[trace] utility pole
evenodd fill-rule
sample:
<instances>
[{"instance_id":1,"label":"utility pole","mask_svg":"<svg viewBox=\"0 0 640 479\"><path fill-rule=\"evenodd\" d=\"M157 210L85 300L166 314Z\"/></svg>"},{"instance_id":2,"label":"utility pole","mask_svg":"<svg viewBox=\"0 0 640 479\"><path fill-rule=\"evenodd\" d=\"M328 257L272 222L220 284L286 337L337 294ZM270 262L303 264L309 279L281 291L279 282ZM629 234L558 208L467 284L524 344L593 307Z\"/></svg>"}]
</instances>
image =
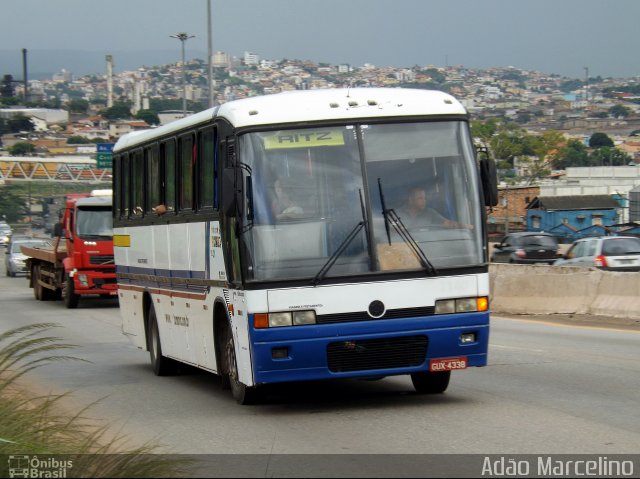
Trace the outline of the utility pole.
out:
<instances>
[{"instance_id":1,"label":"utility pole","mask_svg":"<svg viewBox=\"0 0 640 479\"><path fill-rule=\"evenodd\" d=\"M589 69L588 67L584 67L585 73L585 96L586 108L588 111L589 105Z\"/></svg>"},{"instance_id":2,"label":"utility pole","mask_svg":"<svg viewBox=\"0 0 640 479\"><path fill-rule=\"evenodd\" d=\"M212 45L212 21L211 12L212 8L211 3L212 0L207 0L207 24L208 46L208 105L211 109L214 105L214 95L212 83L213 83L213 65L212 56L213 52Z\"/></svg>"},{"instance_id":3,"label":"utility pole","mask_svg":"<svg viewBox=\"0 0 640 479\"><path fill-rule=\"evenodd\" d=\"M187 112L186 103L186 85L185 52L185 43L188 39L196 37L194 35L190 35L186 33L182 32L175 35L170 35L171 38L175 38L181 41L182 63L182 76L183 98L183 117L186 117L186 110Z\"/></svg>"},{"instance_id":4,"label":"utility pole","mask_svg":"<svg viewBox=\"0 0 640 479\"><path fill-rule=\"evenodd\" d=\"M24 92L24 101L25 107L27 103L29 98L28 95L28 88L27 65L27 49L23 47L22 51L23 59L23 70Z\"/></svg>"}]
</instances>

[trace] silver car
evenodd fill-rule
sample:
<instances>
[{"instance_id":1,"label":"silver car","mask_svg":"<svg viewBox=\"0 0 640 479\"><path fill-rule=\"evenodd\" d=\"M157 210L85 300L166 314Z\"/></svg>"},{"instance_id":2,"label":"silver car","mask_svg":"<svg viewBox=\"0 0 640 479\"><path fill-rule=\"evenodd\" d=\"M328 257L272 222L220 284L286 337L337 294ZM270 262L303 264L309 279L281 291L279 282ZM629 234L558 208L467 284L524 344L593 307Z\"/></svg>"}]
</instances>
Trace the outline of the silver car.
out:
<instances>
[{"instance_id":1,"label":"silver car","mask_svg":"<svg viewBox=\"0 0 640 479\"><path fill-rule=\"evenodd\" d=\"M12 241L5 254L6 275L10 277L14 277L18 274L26 274L26 267L25 262L27 258L21 251L21 246L45 246L49 244L48 240L39 239L35 239L17 239Z\"/></svg>"},{"instance_id":2,"label":"silver car","mask_svg":"<svg viewBox=\"0 0 640 479\"><path fill-rule=\"evenodd\" d=\"M605 270L618 271L640 271L640 238L629 236L606 236L608 237L587 238L576 240L565 254L553 264L557 265L593 267Z\"/></svg>"}]
</instances>

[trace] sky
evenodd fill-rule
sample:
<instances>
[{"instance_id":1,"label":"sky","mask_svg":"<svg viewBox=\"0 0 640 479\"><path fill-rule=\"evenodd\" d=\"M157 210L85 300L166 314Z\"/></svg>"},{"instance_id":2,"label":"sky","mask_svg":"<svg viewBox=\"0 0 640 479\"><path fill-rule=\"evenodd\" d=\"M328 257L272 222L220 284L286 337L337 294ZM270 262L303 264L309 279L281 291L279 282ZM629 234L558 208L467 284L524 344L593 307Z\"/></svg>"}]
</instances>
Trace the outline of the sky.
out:
<instances>
[{"instance_id":1,"label":"sky","mask_svg":"<svg viewBox=\"0 0 640 479\"><path fill-rule=\"evenodd\" d=\"M586 66L591 77L640 77L640 0L210 0L212 5L213 50L241 57L245 51L254 52L264 59L294 59L336 64L390 66L395 67L463 65L468 68L513 67L558 74L573 78L584 78ZM21 72L22 48L29 50L29 72L70 70L74 73L104 73L104 54L114 54L115 72L128 68L176 62L180 59L180 42L169 35L185 32L196 36L186 42L186 58L207 58L207 0L1 0L0 55L0 74Z\"/></svg>"}]
</instances>

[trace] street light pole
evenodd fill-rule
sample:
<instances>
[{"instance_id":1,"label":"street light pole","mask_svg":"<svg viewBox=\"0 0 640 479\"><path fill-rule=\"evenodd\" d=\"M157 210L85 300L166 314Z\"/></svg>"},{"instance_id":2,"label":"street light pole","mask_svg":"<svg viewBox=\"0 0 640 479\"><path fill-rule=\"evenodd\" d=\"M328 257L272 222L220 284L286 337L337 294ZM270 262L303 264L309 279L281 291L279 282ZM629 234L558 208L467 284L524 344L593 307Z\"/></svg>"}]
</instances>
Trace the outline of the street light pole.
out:
<instances>
[{"instance_id":1,"label":"street light pole","mask_svg":"<svg viewBox=\"0 0 640 479\"><path fill-rule=\"evenodd\" d=\"M196 36L190 35L186 33L182 32L175 35L170 35L171 38L175 38L181 41L182 65L182 76L183 98L183 117L185 117L187 109L186 106L186 81L185 58L185 41Z\"/></svg>"},{"instance_id":2,"label":"street light pole","mask_svg":"<svg viewBox=\"0 0 640 479\"><path fill-rule=\"evenodd\" d=\"M209 108L212 108L214 105L214 99L212 82L213 82L212 43L212 32L211 9L211 0L207 0L207 24L208 46L208 92Z\"/></svg>"}]
</instances>

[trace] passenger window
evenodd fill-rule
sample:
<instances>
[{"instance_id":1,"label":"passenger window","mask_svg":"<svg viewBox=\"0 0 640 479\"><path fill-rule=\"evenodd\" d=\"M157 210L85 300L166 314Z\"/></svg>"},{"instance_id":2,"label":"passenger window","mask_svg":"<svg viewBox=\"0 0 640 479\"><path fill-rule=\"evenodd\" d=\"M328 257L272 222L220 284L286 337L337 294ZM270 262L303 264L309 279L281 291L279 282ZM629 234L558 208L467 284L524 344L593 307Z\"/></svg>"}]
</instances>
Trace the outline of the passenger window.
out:
<instances>
[{"instance_id":1,"label":"passenger window","mask_svg":"<svg viewBox=\"0 0 640 479\"><path fill-rule=\"evenodd\" d=\"M131 200L131 163L130 161L131 155L127 154L122 156L121 163L122 178L121 193L121 218L128 218L129 214L129 207Z\"/></svg>"},{"instance_id":2,"label":"passenger window","mask_svg":"<svg viewBox=\"0 0 640 479\"><path fill-rule=\"evenodd\" d=\"M142 217L144 210L144 171L145 173L144 160L142 150L138 150L133 153L132 158L132 196L131 215L137 217Z\"/></svg>"},{"instance_id":3,"label":"passenger window","mask_svg":"<svg viewBox=\"0 0 640 479\"><path fill-rule=\"evenodd\" d=\"M216 171L216 163L215 159L216 143L215 131L212 127L199 133L199 146L198 150L200 155L199 162L200 171L198 173L199 184L198 193L198 209L215 207Z\"/></svg>"},{"instance_id":4,"label":"passenger window","mask_svg":"<svg viewBox=\"0 0 640 479\"><path fill-rule=\"evenodd\" d=\"M180 173L179 206L180 210L193 210L193 193L194 167L196 160L195 144L193 140L193 135L186 135L180 138Z\"/></svg>"},{"instance_id":5,"label":"passenger window","mask_svg":"<svg viewBox=\"0 0 640 479\"><path fill-rule=\"evenodd\" d=\"M146 209L147 213L153 212L160 203L161 173L159 154L157 145L154 145L145 149L145 157L147 168L147 179L146 190L147 194Z\"/></svg>"},{"instance_id":6,"label":"passenger window","mask_svg":"<svg viewBox=\"0 0 640 479\"><path fill-rule=\"evenodd\" d=\"M162 145L163 147L162 151L164 163L164 186L163 190L164 196L164 203L168 212L175 212L176 208L176 145L175 140L170 140Z\"/></svg>"}]
</instances>

